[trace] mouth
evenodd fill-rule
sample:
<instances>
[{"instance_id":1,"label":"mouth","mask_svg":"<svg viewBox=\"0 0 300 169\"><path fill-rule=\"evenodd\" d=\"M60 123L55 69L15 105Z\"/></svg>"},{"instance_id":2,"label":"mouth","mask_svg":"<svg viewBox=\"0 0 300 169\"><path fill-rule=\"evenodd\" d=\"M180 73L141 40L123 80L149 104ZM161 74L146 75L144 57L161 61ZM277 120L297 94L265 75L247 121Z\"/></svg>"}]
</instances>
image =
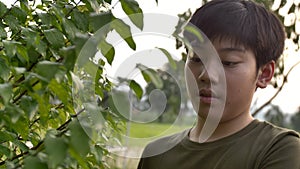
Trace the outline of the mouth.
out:
<instances>
[{"instance_id":1,"label":"mouth","mask_svg":"<svg viewBox=\"0 0 300 169\"><path fill-rule=\"evenodd\" d=\"M212 93L212 90L208 89L200 89L199 93L200 101L201 102L206 104L210 104L215 100L218 98L216 96L213 91Z\"/></svg>"}]
</instances>

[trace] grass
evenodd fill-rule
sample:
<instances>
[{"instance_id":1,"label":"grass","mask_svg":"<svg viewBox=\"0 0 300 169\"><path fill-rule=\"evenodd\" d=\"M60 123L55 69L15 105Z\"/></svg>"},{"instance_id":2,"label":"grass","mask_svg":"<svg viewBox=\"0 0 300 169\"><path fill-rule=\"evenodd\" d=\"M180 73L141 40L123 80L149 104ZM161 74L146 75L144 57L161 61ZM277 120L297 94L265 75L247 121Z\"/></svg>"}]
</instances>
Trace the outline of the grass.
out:
<instances>
[{"instance_id":1,"label":"grass","mask_svg":"<svg viewBox=\"0 0 300 169\"><path fill-rule=\"evenodd\" d=\"M188 124L182 125L167 124L157 123L145 123L147 124L140 123L136 123L130 122L132 123L127 124L127 131L129 131L129 133L126 132L126 128L124 131L124 135L129 134L127 138L122 140L122 144L127 146L125 147L127 147L129 151L127 155L129 156L125 157L120 156L120 154L115 154L113 158L115 159L115 167L112 169L136 169L141 153L144 148L149 142L161 137L175 133L191 127L191 125L186 125ZM129 158L128 157L133 155L131 154L135 154L135 158Z\"/></svg>"},{"instance_id":2,"label":"grass","mask_svg":"<svg viewBox=\"0 0 300 169\"><path fill-rule=\"evenodd\" d=\"M190 126L184 125L180 125L182 126L169 124L152 123L148 124L134 123L130 123L130 132L129 136L131 137L138 138L146 138L158 136L160 135L163 136L175 133L183 130L189 127Z\"/></svg>"},{"instance_id":3,"label":"grass","mask_svg":"<svg viewBox=\"0 0 300 169\"><path fill-rule=\"evenodd\" d=\"M130 137L125 137L122 139L122 143L127 146L137 148L135 147L139 147L144 148L149 142L159 138L165 136L173 134L177 132L183 131L183 130L191 127L191 125L175 125L171 124L151 123L144 124L142 123L134 123L132 122L128 124L127 125L126 129L124 129L124 135L126 135Z\"/></svg>"}]
</instances>

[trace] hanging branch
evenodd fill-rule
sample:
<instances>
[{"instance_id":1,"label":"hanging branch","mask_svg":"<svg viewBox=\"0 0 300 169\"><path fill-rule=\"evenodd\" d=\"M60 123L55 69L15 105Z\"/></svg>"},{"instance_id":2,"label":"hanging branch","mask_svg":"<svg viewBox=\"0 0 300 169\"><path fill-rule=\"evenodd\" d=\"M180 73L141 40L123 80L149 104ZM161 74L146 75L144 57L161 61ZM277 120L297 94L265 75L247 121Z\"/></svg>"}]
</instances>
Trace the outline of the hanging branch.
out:
<instances>
[{"instance_id":1,"label":"hanging branch","mask_svg":"<svg viewBox=\"0 0 300 169\"><path fill-rule=\"evenodd\" d=\"M83 108L74 115L71 116L67 121L62 124L55 130L60 131L61 131L67 127L68 125L72 120L73 119L78 117L81 113L85 111L85 109ZM13 161L14 160L22 157L28 154L30 152L28 151L24 151L26 152L23 152L15 156L10 159L7 159L3 161L0 162L0 166L4 165L5 164L7 160ZM30 149L30 151L34 150L36 150L43 145L44 141L45 140L41 140L38 144Z\"/></svg>"},{"instance_id":2,"label":"hanging branch","mask_svg":"<svg viewBox=\"0 0 300 169\"><path fill-rule=\"evenodd\" d=\"M276 93L266 102L252 113L253 116L256 116L261 110L272 102L277 96L281 91L285 85L287 81L287 78L292 70L298 65L300 64L300 61L299 61L290 68L286 75L283 76L283 81L281 85L278 89Z\"/></svg>"}]
</instances>

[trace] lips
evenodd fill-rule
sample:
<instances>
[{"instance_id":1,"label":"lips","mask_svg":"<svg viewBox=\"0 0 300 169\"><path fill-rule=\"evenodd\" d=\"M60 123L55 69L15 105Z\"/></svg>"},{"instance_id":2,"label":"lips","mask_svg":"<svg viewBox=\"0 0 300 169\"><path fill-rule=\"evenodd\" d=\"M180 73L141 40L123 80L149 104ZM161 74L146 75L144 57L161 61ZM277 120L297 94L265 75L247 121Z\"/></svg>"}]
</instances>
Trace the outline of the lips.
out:
<instances>
[{"instance_id":1,"label":"lips","mask_svg":"<svg viewBox=\"0 0 300 169\"><path fill-rule=\"evenodd\" d=\"M212 91L209 89L202 89L199 91L199 95L205 97L212 97Z\"/></svg>"},{"instance_id":2,"label":"lips","mask_svg":"<svg viewBox=\"0 0 300 169\"><path fill-rule=\"evenodd\" d=\"M213 94L212 90L208 89L200 89L199 94L200 98L200 102L207 104L211 104L216 98L214 92Z\"/></svg>"}]
</instances>

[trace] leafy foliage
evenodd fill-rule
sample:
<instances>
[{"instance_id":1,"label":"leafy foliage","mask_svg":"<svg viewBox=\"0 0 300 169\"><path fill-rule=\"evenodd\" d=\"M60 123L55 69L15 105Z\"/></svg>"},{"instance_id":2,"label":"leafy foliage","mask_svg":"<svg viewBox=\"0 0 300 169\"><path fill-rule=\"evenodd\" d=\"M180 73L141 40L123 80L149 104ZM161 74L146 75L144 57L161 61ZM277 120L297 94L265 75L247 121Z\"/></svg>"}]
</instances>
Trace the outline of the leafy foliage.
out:
<instances>
[{"instance_id":1,"label":"leafy foliage","mask_svg":"<svg viewBox=\"0 0 300 169\"><path fill-rule=\"evenodd\" d=\"M111 157L107 146L111 139L118 143L118 133L122 131L123 120L118 113L109 106L104 106L114 85L104 74L103 67L107 64L113 64L115 52L115 47L106 40L107 34L115 30L131 49L136 49L136 44L131 34L131 28L122 20L115 17L111 11L112 7L111 0L43 0L39 3L34 0L17 0L11 7L7 7L4 3L0 2L0 99L0 168L109 168L106 160ZM133 0L120 0L122 8L134 25L139 29L143 29L143 14L137 2ZM163 88L167 86L156 71L141 65L137 65L146 81L153 84L157 88ZM143 97L143 90L135 80L122 78L121 82L125 81L139 99ZM294 27L296 20L287 29L291 38L296 42L299 34ZM168 52L162 48L158 48L167 56L172 68L178 67L171 58ZM190 15L190 10L181 16L185 22ZM100 52L105 57L100 59L95 58L96 52ZM279 67L279 76L283 71L285 67ZM178 40L177 49L183 45ZM296 4L289 8L296 11ZM82 97L83 93L91 98ZM171 93L177 90L169 88ZM187 55L183 53L183 60ZM296 116L293 121L298 122ZM176 99L174 103L178 105Z\"/></svg>"},{"instance_id":2,"label":"leafy foliage","mask_svg":"<svg viewBox=\"0 0 300 169\"><path fill-rule=\"evenodd\" d=\"M40 2L28 0L17 0L11 7L7 7L4 3L0 1L0 39L0 132L0 168L108 168L106 159L110 158L109 151L106 145L110 138L117 139L116 135L120 132L124 121L109 108L104 108L96 104L86 104L84 98L80 97L83 91L93 92L88 101L98 102L104 102L106 98L105 94L111 91L113 84L103 74L103 68L105 64L112 64L115 53L114 47L106 41L107 34L114 30L125 40L130 48L135 49L136 45L131 35L130 27L120 19L115 17L111 11L112 6L110 0L81 0L77 1L69 0L54 1L50 0L44 0ZM133 0L121 0L122 7L127 15L138 14L140 15L129 16L132 22L139 28L143 29L143 15L138 3ZM140 87L134 80L130 84L139 97L143 94ZM92 60L98 50L105 56L96 63ZM87 85L90 77L94 78L91 85ZM102 34L98 36L96 32L102 28ZM89 40L97 35L98 41ZM88 52L81 53L83 48L87 48ZM85 86L92 86L92 89L87 90ZM89 120L91 116L93 120L92 126Z\"/></svg>"},{"instance_id":3,"label":"leafy foliage","mask_svg":"<svg viewBox=\"0 0 300 169\"><path fill-rule=\"evenodd\" d=\"M163 123L173 123L180 114L180 110L182 105L184 109L188 109L187 107L188 103L188 99L187 101L188 95L186 89L184 75L184 67L185 63L181 60L182 61L178 61L172 60L165 64L163 69L157 71L158 76L161 78L163 84L161 88L160 88L164 93L166 97L167 101L166 103L166 107L164 111L158 118L158 122ZM155 89L157 89L157 85L152 80L146 87L147 101L150 102L149 97L151 92ZM168 51L162 50L163 52L167 52Z\"/></svg>"}]
</instances>

